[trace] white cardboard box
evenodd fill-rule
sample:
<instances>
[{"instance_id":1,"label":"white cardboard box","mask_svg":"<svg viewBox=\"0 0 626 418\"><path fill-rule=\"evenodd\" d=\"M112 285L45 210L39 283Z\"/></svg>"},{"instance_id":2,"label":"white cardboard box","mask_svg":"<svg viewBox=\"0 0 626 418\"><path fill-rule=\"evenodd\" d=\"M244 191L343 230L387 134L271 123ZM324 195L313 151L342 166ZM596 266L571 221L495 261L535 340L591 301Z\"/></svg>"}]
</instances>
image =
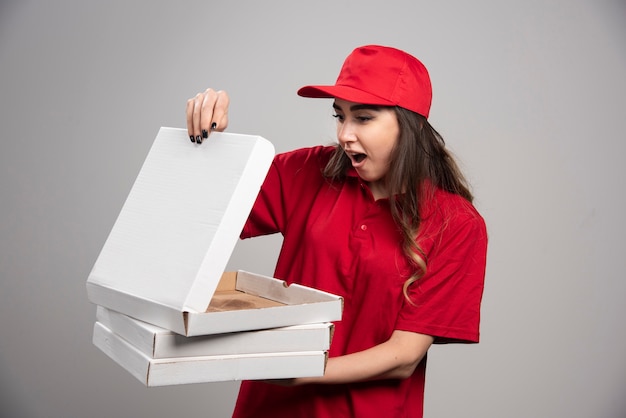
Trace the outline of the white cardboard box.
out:
<instances>
[{"instance_id":1,"label":"white cardboard box","mask_svg":"<svg viewBox=\"0 0 626 418\"><path fill-rule=\"evenodd\" d=\"M323 375L327 358L326 353L321 351L249 354L155 359L148 356L97 321L94 325L93 343L136 378L147 386L159 386L237 380L276 379Z\"/></svg>"},{"instance_id":2,"label":"white cardboard box","mask_svg":"<svg viewBox=\"0 0 626 418\"><path fill-rule=\"evenodd\" d=\"M186 337L165 329L132 318L120 313L98 306L96 316L96 320L118 336L122 338L139 351L149 357L158 359L165 358L267 353L276 352L328 351L332 337L333 323L310 324L263 330L230 333L191 337Z\"/></svg>"},{"instance_id":3,"label":"white cardboard box","mask_svg":"<svg viewBox=\"0 0 626 418\"><path fill-rule=\"evenodd\" d=\"M87 281L88 298L94 303L183 335L192 336L336 321L341 318L342 297L299 285L286 286L282 280L241 271L231 274L223 273L274 156L272 143L258 136L214 132L202 145L192 143L184 129L161 128Z\"/></svg>"}]
</instances>

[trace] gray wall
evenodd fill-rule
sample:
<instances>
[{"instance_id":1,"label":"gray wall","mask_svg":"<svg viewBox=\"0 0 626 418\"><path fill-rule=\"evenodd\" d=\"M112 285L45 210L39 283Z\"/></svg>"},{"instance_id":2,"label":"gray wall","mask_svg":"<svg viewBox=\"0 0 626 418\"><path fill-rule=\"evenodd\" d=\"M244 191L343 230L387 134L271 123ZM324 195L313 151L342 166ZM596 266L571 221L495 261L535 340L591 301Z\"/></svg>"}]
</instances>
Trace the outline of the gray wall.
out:
<instances>
[{"instance_id":1,"label":"gray wall","mask_svg":"<svg viewBox=\"0 0 626 418\"><path fill-rule=\"evenodd\" d=\"M487 220L491 239L480 345L434 347L430 354L426 409L427 417L576 417L615 418L626 416L626 290L624 157L626 146L623 124L626 107L626 8L622 0L430 1L178 1L1 1L0 6L0 399L2 417L110 417L229 416L236 394L237 382L147 389L90 344L95 307L86 300L85 281L160 126L185 127L184 100L208 86L226 89L232 95L231 131L262 135L274 142L278 151L330 141L333 137L330 102L298 98L294 91L303 84L333 82L345 56L358 44L379 43L406 49L421 58L433 74L434 96L431 120L460 159L474 186L477 205ZM279 242L275 237L241 243L229 265L271 274Z\"/></svg>"}]
</instances>

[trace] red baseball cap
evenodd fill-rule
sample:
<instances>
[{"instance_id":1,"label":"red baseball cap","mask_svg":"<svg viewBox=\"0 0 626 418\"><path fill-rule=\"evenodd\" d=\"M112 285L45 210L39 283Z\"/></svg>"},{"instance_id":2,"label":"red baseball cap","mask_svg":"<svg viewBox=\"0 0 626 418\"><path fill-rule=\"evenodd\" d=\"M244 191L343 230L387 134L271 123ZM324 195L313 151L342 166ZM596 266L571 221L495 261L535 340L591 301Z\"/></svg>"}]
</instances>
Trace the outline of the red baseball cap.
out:
<instances>
[{"instance_id":1,"label":"red baseball cap","mask_svg":"<svg viewBox=\"0 0 626 418\"><path fill-rule=\"evenodd\" d=\"M313 85L303 87L298 90L298 95L305 97L318 98L337 98L357 103L388 106L399 106L417 113L428 118L432 97L432 89L429 75L425 66L416 58L403 51L390 47L375 45L368 45L354 49L345 61L335 84L331 86Z\"/></svg>"}]
</instances>

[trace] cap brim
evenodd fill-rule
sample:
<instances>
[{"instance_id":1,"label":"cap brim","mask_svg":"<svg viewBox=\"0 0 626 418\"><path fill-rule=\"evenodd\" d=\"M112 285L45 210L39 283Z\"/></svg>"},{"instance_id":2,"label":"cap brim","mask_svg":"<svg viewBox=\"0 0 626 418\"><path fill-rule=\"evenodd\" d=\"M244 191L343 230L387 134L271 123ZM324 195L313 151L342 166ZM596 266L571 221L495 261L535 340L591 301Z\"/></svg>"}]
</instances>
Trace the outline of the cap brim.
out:
<instances>
[{"instance_id":1,"label":"cap brim","mask_svg":"<svg viewBox=\"0 0 626 418\"><path fill-rule=\"evenodd\" d=\"M388 106L395 106L396 104L387 100L367 92L348 86L335 85L331 86L324 86L315 85L311 86L305 86L299 89L297 93L299 96L311 98L337 98L351 102L366 104Z\"/></svg>"}]
</instances>

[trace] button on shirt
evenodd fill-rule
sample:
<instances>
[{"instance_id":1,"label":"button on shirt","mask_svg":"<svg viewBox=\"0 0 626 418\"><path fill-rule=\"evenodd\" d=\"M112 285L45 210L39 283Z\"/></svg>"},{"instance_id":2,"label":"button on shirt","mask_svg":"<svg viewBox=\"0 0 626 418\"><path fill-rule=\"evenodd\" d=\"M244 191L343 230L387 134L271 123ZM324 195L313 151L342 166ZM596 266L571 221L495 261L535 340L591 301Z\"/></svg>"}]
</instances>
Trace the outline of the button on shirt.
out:
<instances>
[{"instance_id":1,"label":"button on shirt","mask_svg":"<svg viewBox=\"0 0 626 418\"><path fill-rule=\"evenodd\" d=\"M388 198L376 200L354 170L350 170L343 181L332 181L321 174L335 148L329 147L312 147L276 156L242 234L242 238L281 232L284 240L275 273L275 277L340 295L344 298L343 320L337 322L329 355L333 357L360 351L387 341L395 329L434 335L436 342L478 342L479 313L483 287L487 239L484 221L469 202L458 196L437 189L420 211L423 219L417 241L427 257L428 273L409 288L412 304L406 300L401 288L414 271L402 251L402 236L391 215ZM411 378L403 380L375 381L343 385L308 385L296 387L281 387L258 382L243 382L234 416L283 417L422 417L425 363L424 359Z\"/></svg>"}]
</instances>

